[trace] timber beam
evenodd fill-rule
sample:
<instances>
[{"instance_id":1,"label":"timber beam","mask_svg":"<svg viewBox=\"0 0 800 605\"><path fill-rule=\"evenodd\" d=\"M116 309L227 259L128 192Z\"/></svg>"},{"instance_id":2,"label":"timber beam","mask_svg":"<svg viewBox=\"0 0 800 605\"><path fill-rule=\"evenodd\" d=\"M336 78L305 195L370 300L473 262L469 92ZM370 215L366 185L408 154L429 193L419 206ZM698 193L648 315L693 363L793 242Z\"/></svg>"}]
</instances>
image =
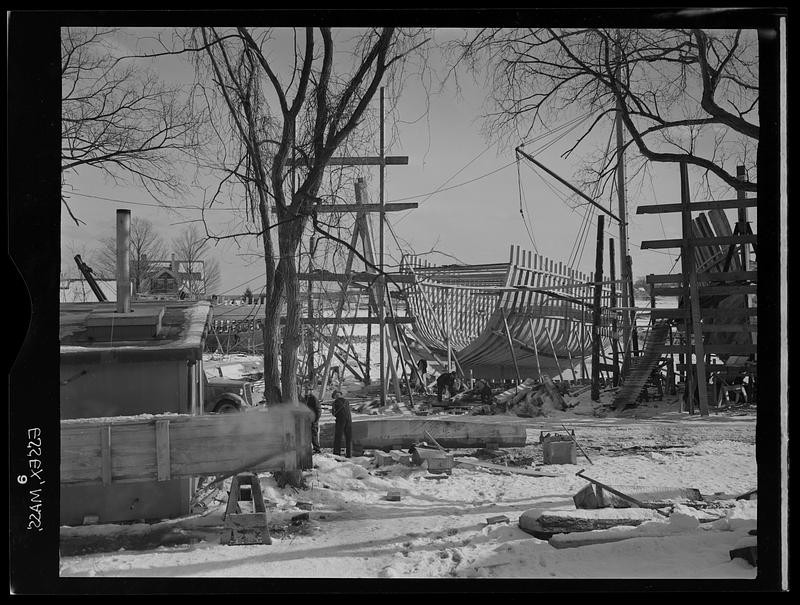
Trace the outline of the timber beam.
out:
<instances>
[{"instance_id":1,"label":"timber beam","mask_svg":"<svg viewBox=\"0 0 800 605\"><path fill-rule=\"evenodd\" d=\"M689 211L704 211L716 209L740 208L757 207L757 198L746 198L744 199L737 199L695 202L690 203L688 207ZM637 214L654 214L680 212L684 209L684 205L680 203L670 204L642 205L637 208Z\"/></svg>"}]
</instances>

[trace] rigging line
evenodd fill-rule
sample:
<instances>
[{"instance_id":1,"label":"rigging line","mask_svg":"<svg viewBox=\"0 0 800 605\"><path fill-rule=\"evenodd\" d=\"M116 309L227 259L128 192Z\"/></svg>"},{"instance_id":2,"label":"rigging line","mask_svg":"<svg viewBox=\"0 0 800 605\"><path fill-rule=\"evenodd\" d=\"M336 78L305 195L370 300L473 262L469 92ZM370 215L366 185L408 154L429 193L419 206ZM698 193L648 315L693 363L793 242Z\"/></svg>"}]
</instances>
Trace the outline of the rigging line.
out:
<instances>
[{"instance_id":1,"label":"rigging line","mask_svg":"<svg viewBox=\"0 0 800 605\"><path fill-rule=\"evenodd\" d=\"M653 201L658 204L657 195L654 188L652 171L650 169L649 164L646 169L650 181L651 191L653 195ZM661 213L657 214L659 220L662 232L664 239L668 239L667 238L662 218ZM675 257L675 264L680 257L680 255ZM673 266L674 269L674 263Z\"/></svg>"},{"instance_id":2,"label":"rigging line","mask_svg":"<svg viewBox=\"0 0 800 605\"><path fill-rule=\"evenodd\" d=\"M391 200L387 200L387 203L404 201L425 196L423 200L419 202L420 205L434 195L441 192L465 185L490 175L509 166L515 162L512 162L493 171L471 180L446 188L444 186L485 153L493 146L490 143L479 155L474 158L435 190L431 192L402 198L396 198ZM597 111L592 111L580 116L576 117L549 131L531 139L527 142L532 142L537 141L552 135L562 129L568 127L570 128L550 142L545 144L540 148L534 151L534 153L539 153L561 139L593 115ZM398 219L398 223L406 217L412 211L408 211Z\"/></svg>"},{"instance_id":3,"label":"rigging line","mask_svg":"<svg viewBox=\"0 0 800 605\"><path fill-rule=\"evenodd\" d=\"M587 208L587 212L584 213L584 218L582 224L582 230L579 232L581 239L579 244L578 239L576 236L575 251L575 264L579 264L585 248L589 225L588 221L594 214L593 208L591 213L588 206ZM614 132L613 128L609 130L609 135L606 148L604 152L603 161L603 165L604 165L609 153L611 140ZM599 180L595 182L594 191L591 197L596 198L599 192L600 182ZM576 265L570 265L574 267Z\"/></svg>"},{"instance_id":4,"label":"rigging line","mask_svg":"<svg viewBox=\"0 0 800 605\"><path fill-rule=\"evenodd\" d=\"M87 194L77 191L70 191L68 195L75 195L83 197L96 199L130 205L134 205L161 208L167 210L203 210L207 211L211 210L220 211L238 211L238 209L232 208L219 208L211 207L205 208L198 206L170 205L166 205L162 203L151 203L137 202Z\"/></svg>"},{"instance_id":5,"label":"rigging line","mask_svg":"<svg viewBox=\"0 0 800 605\"><path fill-rule=\"evenodd\" d=\"M451 190L471 183L489 176L507 168L514 164L516 160L514 160L496 169L467 181L465 181L449 187L436 190L427 194L421 194L400 198L396 198L391 200L387 200L386 203L404 201L413 199L417 199L423 195L428 195L428 197L441 192Z\"/></svg>"},{"instance_id":6,"label":"rigging line","mask_svg":"<svg viewBox=\"0 0 800 605\"><path fill-rule=\"evenodd\" d=\"M519 212L523 219L523 223L536 253L538 254L538 247L537 247L531 231L528 226L525 215L523 211L523 194L521 176L520 165L520 159L517 155L517 169L518 181L519 203Z\"/></svg>"}]
</instances>

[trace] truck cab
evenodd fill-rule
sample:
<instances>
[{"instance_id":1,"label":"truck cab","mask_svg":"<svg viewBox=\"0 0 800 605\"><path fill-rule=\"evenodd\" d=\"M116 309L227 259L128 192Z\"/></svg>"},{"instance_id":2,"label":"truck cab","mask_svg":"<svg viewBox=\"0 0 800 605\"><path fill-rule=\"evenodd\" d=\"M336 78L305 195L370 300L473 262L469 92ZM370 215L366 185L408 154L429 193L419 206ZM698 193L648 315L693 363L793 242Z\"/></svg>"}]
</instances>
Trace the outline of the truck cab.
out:
<instances>
[{"instance_id":1,"label":"truck cab","mask_svg":"<svg viewBox=\"0 0 800 605\"><path fill-rule=\"evenodd\" d=\"M249 381L222 377L216 377L208 378L203 372L204 413L230 413L243 411L247 407L253 406L253 390L252 385Z\"/></svg>"}]
</instances>

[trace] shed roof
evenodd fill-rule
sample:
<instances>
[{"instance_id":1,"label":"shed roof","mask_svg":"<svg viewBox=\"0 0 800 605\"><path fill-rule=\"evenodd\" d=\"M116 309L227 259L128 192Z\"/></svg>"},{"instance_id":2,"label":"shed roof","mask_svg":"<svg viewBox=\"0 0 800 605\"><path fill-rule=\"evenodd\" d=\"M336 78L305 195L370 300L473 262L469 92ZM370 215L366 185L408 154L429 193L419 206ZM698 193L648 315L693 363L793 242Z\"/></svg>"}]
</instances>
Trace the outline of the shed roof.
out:
<instances>
[{"instance_id":1,"label":"shed roof","mask_svg":"<svg viewBox=\"0 0 800 605\"><path fill-rule=\"evenodd\" d=\"M156 308L165 308L161 322L162 330L157 338L108 342L95 342L88 336L87 319L92 312L115 312L115 303L64 303L60 305L60 351L62 359L72 361L137 361L160 360L197 360L202 358L203 346L211 309L207 301L161 301L156 304L132 304L133 309Z\"/></svg>"}]
</instances>

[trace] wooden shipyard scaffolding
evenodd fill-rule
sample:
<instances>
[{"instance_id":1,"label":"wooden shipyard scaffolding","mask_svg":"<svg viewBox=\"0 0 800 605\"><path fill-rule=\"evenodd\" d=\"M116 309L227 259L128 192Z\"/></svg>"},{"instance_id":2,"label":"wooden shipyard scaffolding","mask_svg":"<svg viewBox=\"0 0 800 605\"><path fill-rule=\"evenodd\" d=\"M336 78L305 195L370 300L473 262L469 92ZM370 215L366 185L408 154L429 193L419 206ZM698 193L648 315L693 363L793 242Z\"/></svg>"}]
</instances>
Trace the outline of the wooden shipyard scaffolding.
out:
<instances>
[{"instance_id":1,"label":"wooden shipyard scaffolding","mask_svg":"<svg viewBox=\"0 0 800 605\"><path fill-rule=\"evenodd\" d=\"M591 337L594 303L594 274L585 274L541 255L512 246L508 263L434 266L416 256L404 256L401 270L415 276L415 282L404 294L409 315L414 317L413 332L409 339L413 351L432 362L442 371L454 369L465 378L521 381L527 378L540 378L544 375L557 376L563 381L587 379L585 360L592 351ZM612 324L617 318L612 310L612 282L602 282L600 334L603 354L610 345ZM607 362L600 366L609 373L613 365Z\"/></svg>"},{"instance_id":2,"label":"wooden shipyard scaffolding","mask_svg":"<svg viewBox=\"0 0 800 605\"><path fill-rule=\"evenodd\" d=\"M652 307L657 296L676 296L679 300L677 309L651 309L652 325L670 325L669 344L657 343L654 348L661 355L678 356L680 361L675 366L684 378L686 389L686 411L694 414L696 397L702 416L709 413L709 376L714 375L714 398L720 397L724 389L741 385L743 378L747 377L750 389L748 396L752 401L757 374L757 271L754 256L757 252L757 238L749 223L747 209L757 207L757 198L747 198L744 191L738 191L736 199L694 202L690 200L687 164L680 163L681 203L641 206L637 210L638 214L682 213L682 238L642 242L641 249L680 248L682 266L679 274L648 275L646 279L651 287ZM634 402L639 392L625 392L621 390L615 401L618 408ZM725 209L737 209L738 219L732 230ZM745 179L744 166L738 166L739 179ZM712 363L712 355L720 361ZM700 213L693 220L692 213Z\"/></svg>"}]
</instances>

